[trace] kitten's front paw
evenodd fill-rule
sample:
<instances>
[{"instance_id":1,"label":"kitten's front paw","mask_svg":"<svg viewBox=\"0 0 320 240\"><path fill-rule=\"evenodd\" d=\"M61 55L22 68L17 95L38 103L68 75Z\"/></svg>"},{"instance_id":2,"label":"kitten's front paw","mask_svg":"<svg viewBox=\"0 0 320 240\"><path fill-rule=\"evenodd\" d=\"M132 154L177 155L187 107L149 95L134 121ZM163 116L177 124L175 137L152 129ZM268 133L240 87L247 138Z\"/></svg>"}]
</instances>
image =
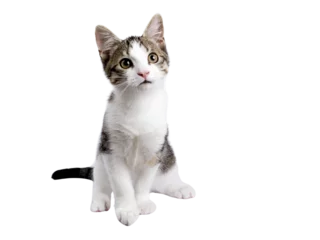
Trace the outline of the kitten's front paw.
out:
<instances>
[{"instance_id":1,"label":"kitten's front paw","mask_svg":"<svg viewBox=\"0 0 320 240\"><path fill-rule=\"evenodd\" d=\"M127 226L129 226L134 223L137 219L139 215L139 209L135 207L127 207L125 208L117 208L115 209L116 215L119 221L123 224Z\"/></svg>"},{"instance_id":2,"label":"kitten's front paw","mask_svg":"<svg viewBox=\"0 0 320 240\"><path fill-rule=\"evenodd\" d=\"M99 195L101 196L96 196L92 201L90 209L93 212L99 212L108 211L110 209L110 205L111 203L110 198L106 195Z\"/></svg>"},{"instance_id":3,"label":"kitten's front paw","mask_svg":"<svg viewBox=\"0 0 320 240\"><path fill-rule=\"evenodd\" d=\"M178 198L181 199L186 199L195 197L195 191L191 186L186 184L186 185L181 186L177 187L171 187L168 189L166 194L172 197Z\"/></svg>"},{"instance_id":4,"label":"kitten's front paw","mask_svg":"<svg viewBox=\"0 0 320 240\"><path fill-rule=\"evenodd\" d=\"M137 203L140 211L140 215L143 216L151 215L152 197L152 195L150 194L142 194L137 196Z\"/></svg>"}]
</instances>

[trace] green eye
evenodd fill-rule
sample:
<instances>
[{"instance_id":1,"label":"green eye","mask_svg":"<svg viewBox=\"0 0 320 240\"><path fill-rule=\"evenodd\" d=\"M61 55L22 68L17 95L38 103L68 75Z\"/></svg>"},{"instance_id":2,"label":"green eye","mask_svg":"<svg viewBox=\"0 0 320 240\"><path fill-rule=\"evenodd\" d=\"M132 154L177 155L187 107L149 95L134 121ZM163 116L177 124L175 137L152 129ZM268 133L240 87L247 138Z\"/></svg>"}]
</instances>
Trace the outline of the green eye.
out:
<instances>
[{"instance_id":1,"label":"green eye","mask_svg":"<svg viewBox=\"0 0 320 240\"><path fill-rule=\"evenodd\" d=\"M148 57L148 61L151 63L155 63L158 62L158 55L155 53L150 53Z\"/></svg>"},{"instance_id":2,"label":"green eye","mask_svg":"<svg viewBox=\"0 0 320 240\"><path fill-rule=\"evenodd\" d=\"M120 65L123 69L127 69L131 67L133 65L130 59L126 58L125 58L120 61Z\"/></svg>"}]
</instances>

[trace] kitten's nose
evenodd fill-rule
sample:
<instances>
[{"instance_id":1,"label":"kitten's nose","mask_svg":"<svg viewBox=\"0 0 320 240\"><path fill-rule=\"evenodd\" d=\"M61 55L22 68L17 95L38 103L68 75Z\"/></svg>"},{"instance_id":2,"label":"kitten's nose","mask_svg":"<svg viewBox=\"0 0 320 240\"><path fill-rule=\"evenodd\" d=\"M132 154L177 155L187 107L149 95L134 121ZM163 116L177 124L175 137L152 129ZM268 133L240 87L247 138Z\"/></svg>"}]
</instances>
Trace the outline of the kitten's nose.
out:
<instances>
[{"instance_id":1,"label":"kitten's nose","mask_svg":"<svg viewBox=\"0 0 320 240\"><path fill-rule=\"evenodd\" d=\"M147 77L150 72L149 71L147 72L139 72L138 75L142 77L146 80Z\"/></svg>"}]
</instances>

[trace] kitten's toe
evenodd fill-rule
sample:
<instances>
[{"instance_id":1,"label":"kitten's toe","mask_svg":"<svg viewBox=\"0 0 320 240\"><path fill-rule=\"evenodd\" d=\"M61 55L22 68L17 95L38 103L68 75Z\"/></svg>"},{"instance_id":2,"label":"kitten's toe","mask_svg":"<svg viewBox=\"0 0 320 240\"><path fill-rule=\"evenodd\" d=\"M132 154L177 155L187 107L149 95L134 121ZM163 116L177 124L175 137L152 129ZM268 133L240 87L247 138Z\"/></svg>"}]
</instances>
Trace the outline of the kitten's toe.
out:
<instances>
[{"instance_id":1,"label":"kitten's toe","mask_svg":"<svg viewBox=\"0 0 320 240\"><path fill-rule=\"evenodd\" d=\"M117 208L115 211L118 219L121 223L127 226L129 226L134 223L137 219L139 215L139 213L138 209L133 209L121 208Z\"/></svg>"},{"instance_id":2,"label":"kitten's toe","mask_svg":"<svg viewBox=\"0 0 320 240\"><path fill-rule=\"evenodd\" d=\"M182 195L183 200L184 199L187 199L195 197L195 190L190 186L186 186L182 188L181 187L180 191Z\"/></svg>"},{"instance_id":3,"label":"kitten's toe","mask_svg":"<svg viewBox=\"0 0 320 240\"><path fill-rule=\"evenodd\" d=\"M110 198L108 196L104 196L102 197L101 197L93 199L91 205L90 210L93 212L99 212L108 211L110 208Z\"/></svg>"},{"instance_id":4,"label":"kitten's toe","mask_svg":"<svg viewBox=\"0 0 320 240\"><path fill-rule=\"evenodd\" d=\"M145 194L141 195L138 195L137 197L137 201L138 207L140 211L140 215L143 216L151 215L152 201L152 195L150 194Z\"/></svg>"},{"instance_id":5,"label":"kitten's toe","mask_svg":"<svg viewBox=\"0 0 320 240\"><path fill-rule=\"evenodd\" d=\"M145 202L139 205L141 206L139 206L140 212L140 216L146 216L151 215L151 211L152 201L148 201L146 202Z\"/></svg>"},{"instance_id":6,"label":"kitten's toe","mask_svg":"<svg viewBox=\"0 0 320 240\"><path fill-rule=\"evenodd\" d=\"M195 191L192 187L188 185L184 185L176 188L171 188L167 191L167 195L169 195L169 196L181 199L186 199L195 197Z\"/></svg>"}]
</instances>

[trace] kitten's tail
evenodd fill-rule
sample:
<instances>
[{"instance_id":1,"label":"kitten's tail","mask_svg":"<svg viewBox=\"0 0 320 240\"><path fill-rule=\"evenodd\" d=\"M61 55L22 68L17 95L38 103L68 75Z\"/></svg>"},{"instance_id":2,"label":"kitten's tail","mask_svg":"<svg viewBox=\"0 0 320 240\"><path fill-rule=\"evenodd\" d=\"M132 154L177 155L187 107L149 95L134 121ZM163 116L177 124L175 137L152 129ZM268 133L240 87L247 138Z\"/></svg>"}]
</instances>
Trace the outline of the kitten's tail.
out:
<instances>
[{"instance_id":1,"label":"kitten's tail","mask_svg":"<svg viewBox=\"0 0 320 240\"><path fill-rule=\"evenodd\" d=\"M75 168L63 169L55 171L52 175L52 179L56 180L70 178L80 178L84 179L93 180L93 168L91 167L87 167L85 168Z\"/></svg>"}]
</instances>

